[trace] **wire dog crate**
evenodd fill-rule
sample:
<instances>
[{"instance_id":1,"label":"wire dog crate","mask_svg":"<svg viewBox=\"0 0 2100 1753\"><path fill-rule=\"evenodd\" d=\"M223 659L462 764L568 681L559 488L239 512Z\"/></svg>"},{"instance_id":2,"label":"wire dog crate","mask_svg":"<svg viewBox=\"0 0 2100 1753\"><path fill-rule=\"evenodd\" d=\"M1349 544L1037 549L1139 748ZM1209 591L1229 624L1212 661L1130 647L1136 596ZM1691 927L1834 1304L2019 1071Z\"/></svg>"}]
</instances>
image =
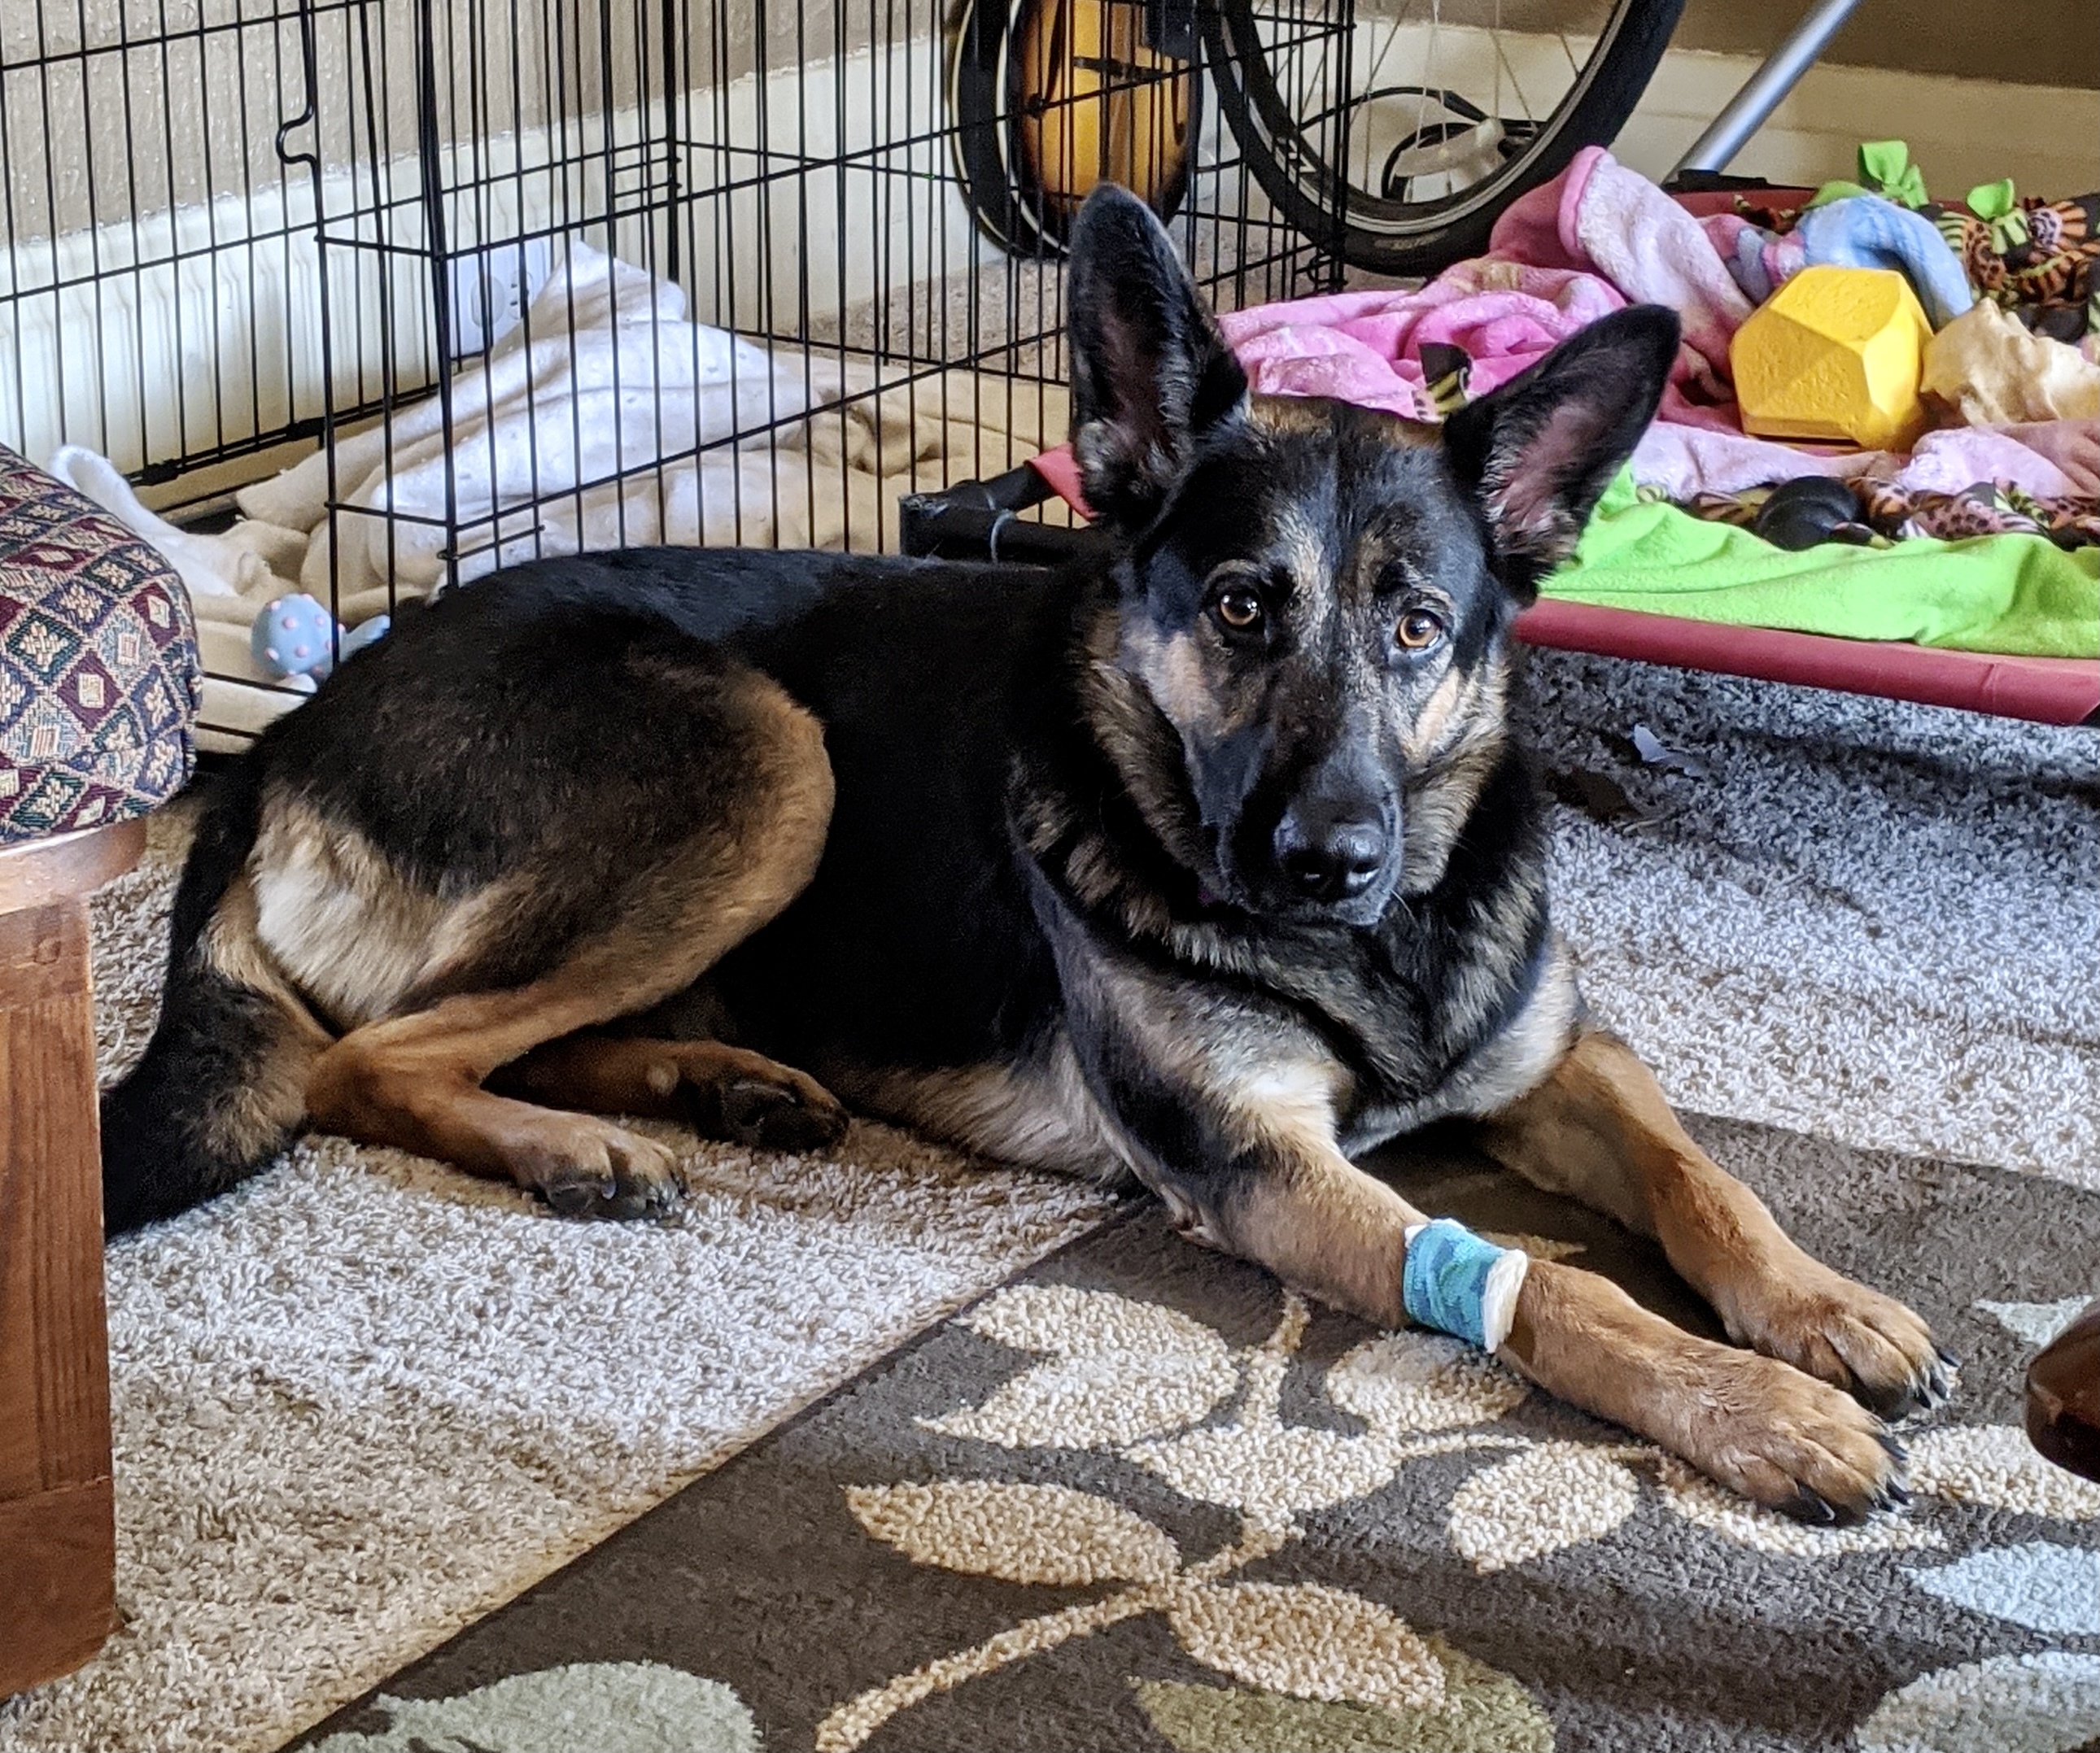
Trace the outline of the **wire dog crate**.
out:
<instances>
[{"instance_id":1,"label":"wire dog crate","mask_svg":"<svg viewBox=\"0 0 2100 1753\"><path fill-rule=\"evenodd\" d=\"M539 555L657 540L894 548L900 495L996 473L1065 436L1061 236L1078 193L1099 174L1145 171L1200 283L1226 308L1335 287L1340 257L1270 207L1209 93L1217 71L1188 0L986 1L944 13L939 0L16 0L0 21L0 443L131 488L197 542L183 568L206 639L208 740L237 740L312 685L256 673L243 619L271 590L304 591L353 627L414 595ZM1269 58L1303 69L1348 51L1349 5L1277 0L1264 10Z\"/></svg>"}]
</instances>

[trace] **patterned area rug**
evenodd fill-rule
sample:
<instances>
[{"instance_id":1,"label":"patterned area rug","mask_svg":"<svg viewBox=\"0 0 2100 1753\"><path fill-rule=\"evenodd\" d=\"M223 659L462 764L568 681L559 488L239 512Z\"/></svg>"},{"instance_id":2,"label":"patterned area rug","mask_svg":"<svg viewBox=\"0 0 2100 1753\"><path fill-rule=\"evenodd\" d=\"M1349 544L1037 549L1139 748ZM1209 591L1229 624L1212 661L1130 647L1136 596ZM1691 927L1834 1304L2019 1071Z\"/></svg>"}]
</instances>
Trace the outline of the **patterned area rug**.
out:
<instances>
[{"instance_id":1,"label":"patterned area rug","mask_svg":"<svg viewBox=\"0 0 2100 1753\"><path fill-rule=\"evenodd\" d=\"M1139 1207L977 1304L336 1716L298 1744L334 1753L531 1753L587 1746L595 1753L958 1753L1172 1750L1178 1753L2054 1753L2100 1746L2100 1491L2040 1461L2015 1427L2023 1359L2084 1302L2100 1249L2100 1196L2050 1180L1849 1147L1738 1121L1694 1121L1701 1140L1758 1187L1807 1244L1838 1266L1910 1298L1965 1360L1953 1407L1908 1432L1915 1509L1850 1531L1811 1531L1751 1509L1622 1434L1548 1400L1479 1354L1418 1331L1385 1336L1286 1294L1261 1273L1189 1249ZM1607 1272L1675 1319L1705 1319L1651 1249L1582 1210L1511 1182L1457 1147L1387 1165L1421 1204Z\"/></svg>"}]
</instances>

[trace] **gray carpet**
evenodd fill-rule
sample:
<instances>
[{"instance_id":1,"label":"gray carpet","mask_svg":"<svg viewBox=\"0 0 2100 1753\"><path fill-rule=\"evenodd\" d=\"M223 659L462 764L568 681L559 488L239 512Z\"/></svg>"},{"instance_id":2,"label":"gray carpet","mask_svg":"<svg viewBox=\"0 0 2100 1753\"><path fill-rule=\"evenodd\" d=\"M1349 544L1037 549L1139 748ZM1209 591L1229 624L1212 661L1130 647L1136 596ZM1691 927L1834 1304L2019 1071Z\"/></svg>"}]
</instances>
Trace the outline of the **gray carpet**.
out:
<instances>
[{"instance_id":1,"label":"gray carpet","mask_svg":"<svg viewBox=\"0 0 2100 1753\"><path fill-rule=\"evenodd\" d=\"M1551 766L1604 771L1660 819L1603 826L1575 808L1557 811L1555 910L1579 958L1589 1002L1655 1064L1673 1099L1698 1112L1750 1119L1849 1143L2048 1172L2091 1188L2100 1183L2100 731L2028 725L1966 714L1555 653L1535 660L1533 726ZM1642 765L1621 743L1636 724L1712 769L1700 779Z\"/></svg>"},{"instance_id":2,"label":"gray carpet","mask_svg":"<svg viewBox=\"0 0 2100 1753\"><path fill-rule=\"evenodd\" d=\"M0 1749L266 1749L311 1723L612 1531L942 1315L1083 1229L1099 1210L1068 1186L968 1166L881 1129L862 1128L823 1163L692 1147L697 1196L681 1222L659 1231L579 1227L542 1217L517 1196L399 1155L312 1140L245 1191L110 1254L123 1629L82 1673L0 1707ZM1661 819L1605 823L1557 809L1558 908L1598 1009L1655 1061L1687 1107L1851 1143L1979 1161L2099 1187L2100 1002L2090 980L2100 831L2093 736L1588 660L1539 660L1538 726L1552 764L1608 772ZM157 861L97 904L106 1065L135 1051L150 1019L174 844L164 831ZM1638 723L1712 767L1705 780L1640 768L1614 743Z\"/></svg>"}]
</instances>

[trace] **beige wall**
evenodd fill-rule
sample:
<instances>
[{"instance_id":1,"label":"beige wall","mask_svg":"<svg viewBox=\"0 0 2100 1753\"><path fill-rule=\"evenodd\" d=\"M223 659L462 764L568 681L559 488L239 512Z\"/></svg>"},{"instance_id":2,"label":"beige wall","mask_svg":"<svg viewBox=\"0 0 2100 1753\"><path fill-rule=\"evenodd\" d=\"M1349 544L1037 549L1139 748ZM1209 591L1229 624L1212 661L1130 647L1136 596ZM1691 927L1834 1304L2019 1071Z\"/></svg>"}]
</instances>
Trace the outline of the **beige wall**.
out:
<instances>
[{"instance_id":1,"label":"beige wall","mask_svg":"<svg viewBox=\"0 0 2100 1753\"><path fill-rule=\"evenodd\" d=\"M274 139L278 121L298 111L303 85L297 0L0 0L0 244L31 240L276 183L282 172ZM667 55L656 0L452 0L435 51L445 138L466 140L542 125L662 96L668 78L685 90L716 89L755 70L761 60L752 0L679 0L687 30ZM304 130L289 143L334 165L413 147L414 0L378 0L364 7L320 8L314 35L322 130ZM769 7L764 64L774 71L867 47L871 41L930 37L948 0L804 0L800 12L784 0ZM711 139L709 114L686 117L689 134ZM592 150L587 134L571 149Z\"/></svg>"},{"instance_id":2,"label":"beige wall","mask_svg":"<svg viewBox=\"0 0 2100 1753\"><path fill-rule=\"evenodd\" d=\"M1864 0L1824 59L1842 64L2034 85L2100 88L2100 7L2093 0L1994 0L1987 7L1966 0ZM1689 0L1675 39L1678 46L1729 52L1762 52L1809 11L1811 0ZM2089 142L2097 163L2100 163L2100 142Z\"/></svg>"}]
</instances>

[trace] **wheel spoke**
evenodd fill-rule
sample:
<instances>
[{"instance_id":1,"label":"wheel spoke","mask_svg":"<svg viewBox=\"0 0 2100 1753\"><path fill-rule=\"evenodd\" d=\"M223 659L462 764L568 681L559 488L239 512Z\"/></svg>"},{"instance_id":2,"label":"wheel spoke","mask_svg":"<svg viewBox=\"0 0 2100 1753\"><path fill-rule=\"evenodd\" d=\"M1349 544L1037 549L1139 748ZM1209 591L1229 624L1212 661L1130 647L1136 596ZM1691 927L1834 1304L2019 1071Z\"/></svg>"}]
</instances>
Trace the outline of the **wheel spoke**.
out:
<instances>
[{"instance_id":1,"label":"wheel spoke","mask_svg":"<svg viewBox=\"0 0 2100 1753\"><path fill-rule=\"evenodd\" d=\"M1501 71L1507 70L1511 87L1515 91L1519 104L1523 108L1525 118L1536 121L1544 119L1537 114L1524 90L1513 66L1508 61L1498 33L1494 40L1495 55L1498 65L1498 88L1499 88ZM1497 114L1502 113L1498 104Z\"/></svg>"},{"instance_id":2,"label":"wheel spoke","mask_svg":"<svg viewBox=\"0 0 2100 1753\"><path fill-rule=\"evenodd\" d=\"M1502 99L1502 81L1506 60L1502 46L1502 0L1495 0L1492 39L1494 46L1496 63L1492 113L1498 117L1504 113ZM1524 100L1520 89L1519 101ZM1513 70L1511 81L1515 85Z\"/></svg>"},{"instance_id":3,"label":"wheel spoke","mask_svg":"<svg viewBox=\"0 0 2100 1753\"><path fill-rule=\"evenodd\" d=\"M1425 88L1425 95L1416 101L1415 132L1418 134L1423 126L1423 106L1427 100L1426 90L1434 78L1437 63L1437 50L1440 24L1440 0L1432 0L1429 40L1424 59L1424 75L1422 83Z\"/></svg>"}]
</instances>

